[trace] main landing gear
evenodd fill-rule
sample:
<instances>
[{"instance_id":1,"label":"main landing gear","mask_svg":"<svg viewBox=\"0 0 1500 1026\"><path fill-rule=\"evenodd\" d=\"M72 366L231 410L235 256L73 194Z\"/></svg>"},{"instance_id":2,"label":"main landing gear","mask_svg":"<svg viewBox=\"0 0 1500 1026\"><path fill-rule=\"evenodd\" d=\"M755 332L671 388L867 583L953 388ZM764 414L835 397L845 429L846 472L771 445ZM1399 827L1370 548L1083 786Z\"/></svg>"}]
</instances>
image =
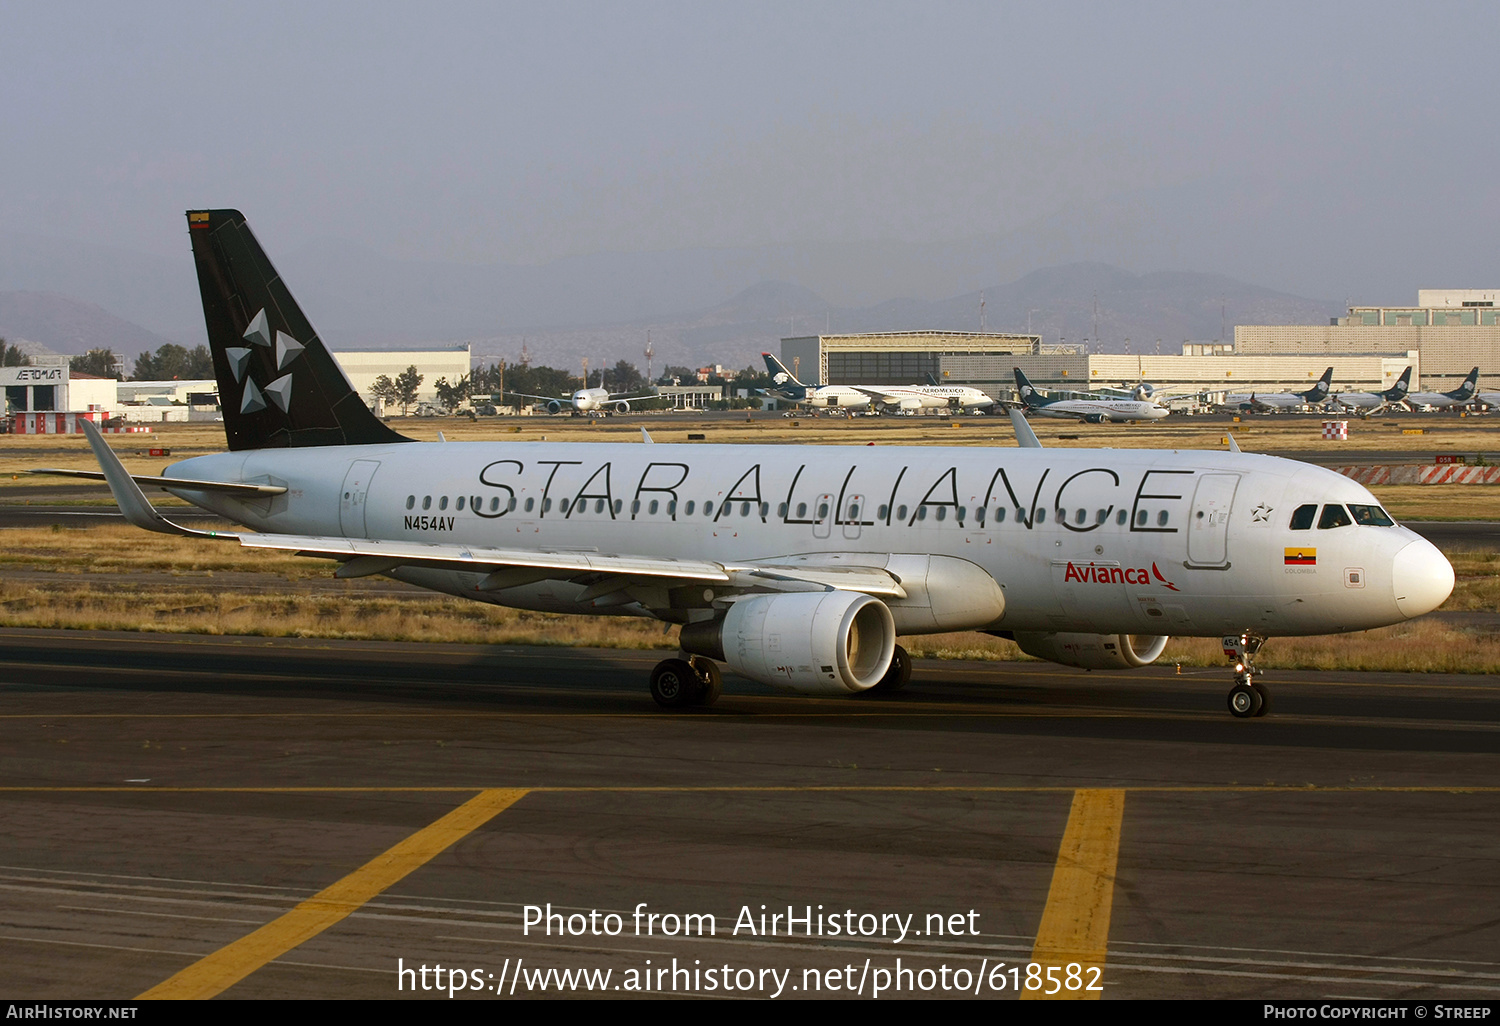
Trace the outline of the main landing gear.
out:
<instances>
[{"instance_id":1,"label":"main landing gear","mask_svg":"<svg viewBox=\"0 0 1500 1026\"><path fill-rule=\"evenodd\" d=\"M1255 682L1254 658L1267 639L1261 636L1246 632L1238 636L1223 637L1224 654L1235 660L1235 682L1228 694L1228 709L1236 718L1264 717L1270 710L1270 694L1264 686Z\"/></svg>"},{"instance_id":2,"label":"main landing gear","mask_svg":"<svg viewBox=\"0 0 1500 1026\"><path fill-rule=\"evenodd\" d=\"M717 701L722 691L722 675L716 664L710 659L697 655L684 658L667 659L656 665L650 676L650 689L653 699L664 708L682 708L692 706L708 706Z\"/></svg>"},{"instance_id":3,"label":"main landing gear","mask_svg":"<svg viewBox=\"0 0 1500 1026\"><path fill-rule=\"evenodd\" d=\"M880 681L868 689L867 694L888 694L901 690L909 682L912 671L912 662L908 652L901 645L895 645L889 669Z\"/></svg>"}]
</instances>

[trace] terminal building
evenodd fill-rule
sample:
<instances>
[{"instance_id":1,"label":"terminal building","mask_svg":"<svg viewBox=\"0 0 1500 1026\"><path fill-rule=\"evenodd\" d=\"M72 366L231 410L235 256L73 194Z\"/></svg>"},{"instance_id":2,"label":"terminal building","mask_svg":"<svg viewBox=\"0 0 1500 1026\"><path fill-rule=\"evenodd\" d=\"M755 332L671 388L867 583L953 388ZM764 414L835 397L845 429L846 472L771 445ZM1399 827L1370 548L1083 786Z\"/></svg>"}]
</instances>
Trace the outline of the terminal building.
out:
<instances>
[{"instance_id":1,"label":"terminal building","mask_svg":"<svg viewBox=\"0 0 1500 1026\"><path fill-rule=\"evenodd\" d=\"M1045 344L1039 335L929 331L807 336L782 339L782 362L805 383L876 385L922 384L929 373L943 382L975 386L998 398L1013 398L1015 366L1040 387L1054 393L1081 393L1148 382L1161 392L1201 394L1211 404L1229 393L1303 391L1331 365L1335 392L1383 390L1412 368L1412 390L1445 391L1456 388L1475 365L1481 369L1481 389L1500 390L1500 290L1423 290L1411 307L1354 307L1325 325L1238 325L1233 344L1185 342L1177 355L1089 353L1085 345Z\"/></svg>"}]
</instances>

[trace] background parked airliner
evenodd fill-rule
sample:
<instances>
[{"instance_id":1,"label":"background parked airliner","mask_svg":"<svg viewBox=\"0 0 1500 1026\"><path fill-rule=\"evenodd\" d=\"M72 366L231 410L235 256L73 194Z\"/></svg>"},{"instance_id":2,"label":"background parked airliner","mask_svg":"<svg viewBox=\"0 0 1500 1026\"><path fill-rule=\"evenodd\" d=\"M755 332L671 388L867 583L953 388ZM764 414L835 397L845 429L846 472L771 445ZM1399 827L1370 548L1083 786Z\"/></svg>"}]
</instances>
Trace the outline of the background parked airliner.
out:
<instances>
[{"instance_id":1,"label":"background parked airliner","mask_svg":"<svg viewBox=\"0 0 1500 1026\"><path fill-rule=\"evenodd\" d=\"M1067 417L1090 423L1099 423L1162 419L1169 415L1169 411L1153 402L1137 399L1066 399L1049 397L1034 387L1020 368L1013 369L1018 393L1027 411L1050 417Z\"/></svg>"},{"instance_id":2,"label":"background parked airliner","mask_svg":"<svg viewBox=\"0 0 1500 1026\"><path fill-rule=\"evenodd\" d=\"M712 702L720 689L719 661L751 680L802 693L840 695L904 685L911 668L897 635L974 630L1007 637L1034 656L1077 667L1129 669L1159 658L1171 633L1219 637L1238 660L1227 704L1236 717L1265 713L1269 696L1254 676L1253 657L1266 637L1363 630L1419 616L1440 604L1453 588L1453 568L1431 544L1394 522L1361 485L1321 467L1241 452L1059 449L968 447L709 445L513 442L417 443L377 420L332 359L236 210L198 210L187 215L230 452L185 459L158 477L130 475L92 424L83 428L126 519L149 530L329 558L342 578L381 574L437 591L524 609L649 617L677 627L680 653L652 670L651 693L661 706ZM173 524L149 505L141 484L165 490L253 530L197 532Z\"/></svg>"},{"instance_id":3,"label":"background parked airliner","mask_svg":"<svg viewBox=\"0 0 1500 1026\"><path fill-rule=\"evenodd\" d=\"M1292 410L1305 406L1315 406L1324 402L1329 396L1333 367L1329 366L1317 382L1306 391L1283 393L1237 393L1226 396L1224 406L1254 412L1276 412Z\"/></svg>"},{"instance_id":4,"label":"background parked airliner","mask_svg":"<svg viewBox=\"0 0 1500 1026\"><path fill-rule=\"evenodd\" d=\"M1465 405L1475 398L1479 369L1476 365L1456 389L1446 392L1414 392L1407 395L1404 402L1415 408L1445 409Z\"/></svg>"},{"instance_id":5,"label":"background parked airliner","mask_svg":"<svg viewBox=\"0 0 1500 1026\"><path fill-rule=\"evenodd\" d=\"M1407 367L1398 379L1390 388L1377 392L1346 392L1333 394L1332 399L1341 406L1356 410L1362 416L1368 416L1382 411L1392 406L1399 405L1406 399L1413 368Z\"/></svg>"},{"instance_id":6,"label":"background parked airliner","mask_svg":"<svg viewBox=\"0 0 1500 1026\"><path fill-rule=\"evenodd\" d=\"M773 354L763 352L763 358L775 384L774 393L790 401L813 407L836 407L857 409L873 406L883 410L910 412L922 409L987 409L995 405L994 399L982 390L968 386L931 383L923 385L891 386L859 385L822 385L801 383Z\"/></svg>"},{"instance_id":7,"label":"background parked airliner","mask_svg":"<svg viewBox=\"0 0 1500 1026\"><path fill-rule=\"evenodd\" d=\"M508 391L503 394L537 400L545 403L549 413L557 414L570 407L574 416L596 412L624 413L629 412L629 401L650 398L652 394L612 393L603 388L586 388L578 390L566 397L533 395Z\"/></svg>"}]
</instances>

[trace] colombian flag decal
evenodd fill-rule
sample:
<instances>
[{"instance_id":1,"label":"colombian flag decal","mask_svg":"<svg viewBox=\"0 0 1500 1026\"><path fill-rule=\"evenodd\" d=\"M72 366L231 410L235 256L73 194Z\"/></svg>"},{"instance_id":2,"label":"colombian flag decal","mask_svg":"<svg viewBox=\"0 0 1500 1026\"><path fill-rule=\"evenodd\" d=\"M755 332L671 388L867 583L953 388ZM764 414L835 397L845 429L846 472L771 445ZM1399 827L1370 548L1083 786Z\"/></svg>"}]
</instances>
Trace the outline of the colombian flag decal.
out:
<instances>
[{"instance_id":1,"label":"colombian flag decal","mask_svg":"<svg viewBox=\"0 0 1500 1026\"><path fill-rule=\"evenodd\" d=\"M209 224L209 211L195 211L189 213L189 218L190 228L207 228Z\"/></svg>"},{"instance_id":2,"label":"colombian flag decal","mask_svg":"<svg viewBox=\"0 0 1500 1026\"><path fill-rule=\"evenodd\" d=\"M1284 549L1284 564L1288 566L1316 565L1316 547L1290 547Z\"/></svg>"}]
</instances>

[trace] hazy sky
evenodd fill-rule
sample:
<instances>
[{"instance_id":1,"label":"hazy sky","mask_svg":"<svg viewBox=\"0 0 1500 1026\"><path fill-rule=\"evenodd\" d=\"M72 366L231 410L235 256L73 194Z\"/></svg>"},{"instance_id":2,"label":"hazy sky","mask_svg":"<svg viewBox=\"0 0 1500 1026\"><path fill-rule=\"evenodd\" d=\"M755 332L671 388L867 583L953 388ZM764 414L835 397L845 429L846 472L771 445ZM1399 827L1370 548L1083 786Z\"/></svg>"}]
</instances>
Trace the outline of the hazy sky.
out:
<instances>
[{"instance_id":1,"label":"hazy sky","mask_svg":"<svg viewBox=\"0 0 1500 1026\"><path fill-rule=\"evenodd\" d=\"M289 248L332 237L357 241L393 258L534 263L592 252L873 242L918 245L1009 233L1045 238L1036 263L1099 256L1136 270L1205 269L1312 296L1409 303L1417 286L1497 286L1500 143L1494 125L1500 8L1493 4L641 3L46 3L17 0L0 7L0 232L81 238L172 256L185 253L183 209L204 205L242 208L266 242Z\"/></svg>"}]
</instances>

